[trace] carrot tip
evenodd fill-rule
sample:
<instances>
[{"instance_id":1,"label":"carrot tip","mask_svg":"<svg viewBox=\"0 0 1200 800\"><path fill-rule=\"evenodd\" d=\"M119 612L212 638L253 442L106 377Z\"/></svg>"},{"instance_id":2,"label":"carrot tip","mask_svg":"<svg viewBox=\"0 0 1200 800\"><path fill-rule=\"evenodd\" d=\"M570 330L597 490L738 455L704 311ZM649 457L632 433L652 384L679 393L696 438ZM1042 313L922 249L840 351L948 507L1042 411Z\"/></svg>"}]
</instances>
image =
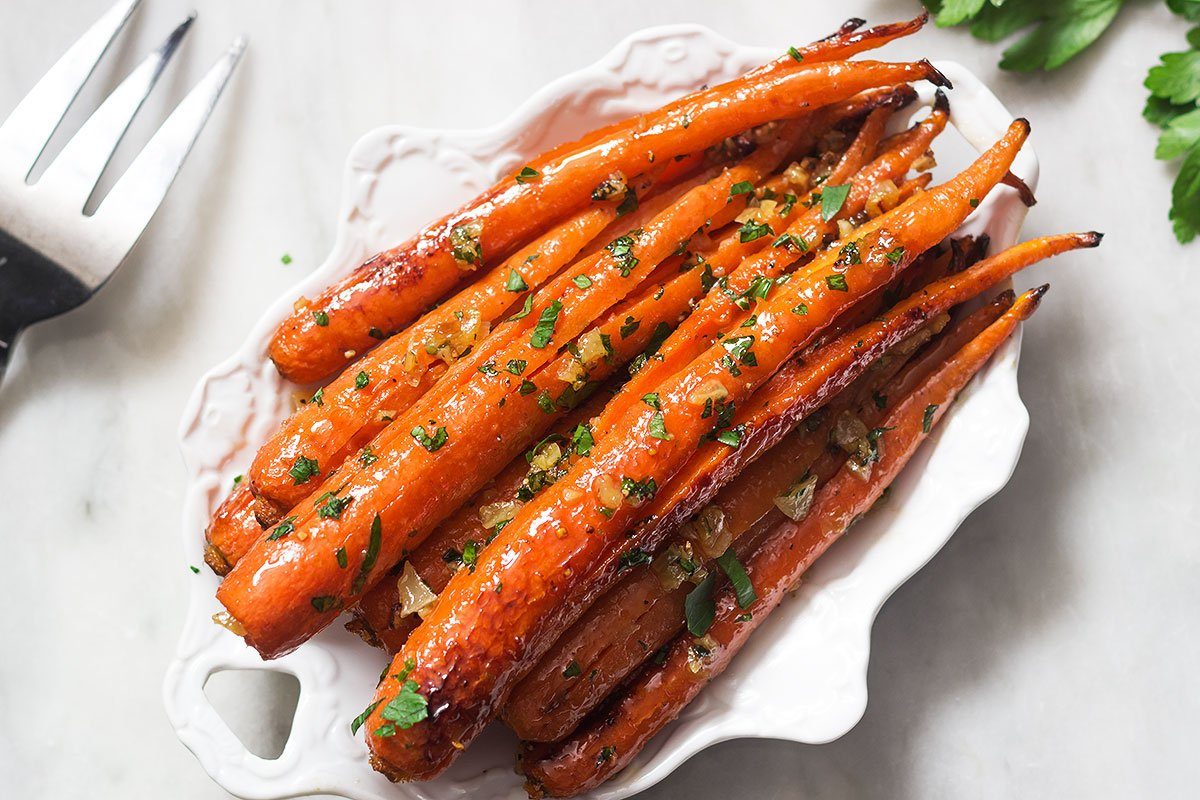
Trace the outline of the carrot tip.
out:
<instances>
[{"instance_id":1,"label":"carrot tip","mask_svg":"<svg viewBox=\"0 0 1200 800\"><path fill-rule=\"evenodd\" d=\"M1025 134L1028 135L1031 131L1031 124L1027 118L1022 117L1015 120L1014 119L1014 123L1019 125L1024 128Z\"/></svg>"},{"instance_id":2,"label":"carrot tip","mask_svg":"<svg viewBox=\"0 0 1200 800\"><path fill-rule=\"evenodd\" d=\"M933 112L948 113L949 109L949 103L948 96L940 87L935 93L935 97L933 105Z\"/></svg>"},{"instance_id":3,"label":"carrot tip","mask_svg":"<svg viewBox=\"0 0 1200 800\"><path fill-rule=\"evenodd\" d=\"M1097 231L1089 231L1089 232L1079 235L1085 247L1093 248L1099 246L1104 237L1104 233Z\"/></svg>"},{"instance_id":4,"label":"carrot tip","mask_svg":"<svg viewBox=\"0 0 1200 800\"><path fill-rule=\"evenodd\" d=\"M936 86L953 89L952 82L926 59L922 59L919 63L926 68L926 79Z\"/></svg>"},{"instance_id":5,"label":"carrot tip","mask_svg":"<svg viewBox=\"0 0 1200 800\"><path fill-rule=\"evenodd\" d=\"M1031 295L1035 303L1040 302L1050 288L1050 284L1047 283L1030 290L1029 294Z\"/></svg>"},{"instance_id":6,"label":"carrot tip","mask_svg":"<svg viewBox=\"0 0 1200 800\"><path fill-rule=\"evenodd\" d=\"M1011 306L1015 302L1016 296L1013 289L1007 289L998 294L993 302L999 303L1007 306Z\"/></svg>"}]
</instances>

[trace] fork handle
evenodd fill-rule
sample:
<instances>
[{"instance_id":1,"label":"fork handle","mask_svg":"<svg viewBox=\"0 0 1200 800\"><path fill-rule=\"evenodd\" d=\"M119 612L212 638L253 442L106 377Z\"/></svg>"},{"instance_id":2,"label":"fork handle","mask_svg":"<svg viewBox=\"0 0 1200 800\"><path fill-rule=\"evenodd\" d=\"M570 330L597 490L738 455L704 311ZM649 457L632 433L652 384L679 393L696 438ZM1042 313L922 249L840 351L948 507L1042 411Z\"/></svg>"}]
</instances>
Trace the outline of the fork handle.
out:
<instances>
[{"instance_id":1,"label":"fork handle","mask_svg":"<svg viewBox=\"0 0 1200 800\"><path fill-rule=\"evenodd\" d=\"M0 229L0 376L4 371L18 334L29 325L75 307L87 299L91 292L84 284L36 250Z\"/></svg>"}]
</instances>

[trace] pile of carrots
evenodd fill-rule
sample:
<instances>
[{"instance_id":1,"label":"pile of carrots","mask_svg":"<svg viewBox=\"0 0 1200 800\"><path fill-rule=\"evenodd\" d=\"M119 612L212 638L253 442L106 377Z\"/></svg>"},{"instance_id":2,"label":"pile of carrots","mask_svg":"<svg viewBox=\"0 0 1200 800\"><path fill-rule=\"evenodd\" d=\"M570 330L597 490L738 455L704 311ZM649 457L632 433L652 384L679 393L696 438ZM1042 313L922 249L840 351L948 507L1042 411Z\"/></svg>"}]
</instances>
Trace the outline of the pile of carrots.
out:
<instances>
[{"instance_id":1,"label":"pile of carrots","mask_svg":"<svg viewBox=\"0 0 1200 800\"><path fill-rule=\"evenodd\" d=\"M287 653L347 612L352 630L393 657L353 731L364 730L373 766L395 781L425 780L440 774L496 716L525 740L518 761L531 796L572 796L596 786L622 768L721 671L809 566L879 498L974 374L1037 306L1046 289L998 294L967 314L960 308L1032 262L1100 242L1099 233L1049 235L989 256L987 239L951 236L998 183L1029 192L1009 170L1030 129L1021 119L962 173L931 186L932 143L949 121L949 101L940 90L929 114L906 130L887 136L889 118L916 98L912 82L948 83L928 62L894 63L848 59L921 29L922 19L863 30L859 19L750 73L558 146L398 247L376 256L317 298L300 299L269 345L279 372L296 383L323 383L268 440L207 529L207 563L222 576L218 620L269 659Z\"/></svg>"}]
</instances>

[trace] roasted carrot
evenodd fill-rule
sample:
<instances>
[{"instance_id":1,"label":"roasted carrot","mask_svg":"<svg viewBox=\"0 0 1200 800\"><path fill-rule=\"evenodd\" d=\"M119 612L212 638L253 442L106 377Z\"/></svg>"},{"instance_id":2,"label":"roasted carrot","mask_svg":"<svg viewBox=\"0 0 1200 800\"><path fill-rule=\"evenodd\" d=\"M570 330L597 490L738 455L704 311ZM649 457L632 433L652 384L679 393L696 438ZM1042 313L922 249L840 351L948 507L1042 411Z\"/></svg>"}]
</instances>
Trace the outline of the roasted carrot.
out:
<instances>
[{"instance_id":1,"label":"roasted carrot","mask_svg":"<svg viewBox=\"0 0 1200 800\"><path fill-rule=\"evenodd\" d=\"M254 514L254 498L247 483L243 478L218 507L205 531L206 542L204 559L207 565L218 575L226 575L239 558L262 536L263 531Z\"/></svg>"},{"instance_id":2,"label":"roasted carrot","mask_svg":"<svg viewBox=\"0 0 1200 800\"><path fill-rule=\"evenodd\" d=\"M712 343L718 334L729 329L735 316L753 302L747 295L755 285L763 285L768 292L772 281L783 274L795 263L808 257L828 232L835 229L836 221L860 214L872 198L877 187L900 178L919 155L927 150L933 139L943 130L948 119L948 105L944 95L939 93L932 113L927 119L896 139L890 148L860 172L860 168L878 140L879 130L864 129L867 137L860 136L860 147L849 150L827 180L809 191L803 202L813 208L781 227L782 235L776 240L770 227L771 245L752 258L744 260L727 280L726 291L709 293L701 305L664 344L660 351L660 359L630 381L597 422L596 428L601 435L605 434L639 397L665 377L680 369ZM833 214L827 214L820 190L844 186L852 178L847 194Z\"/></svg>"},{"instance_id":3,"label":"roasted carrot","mask_svg":"<svg viewBox=\"0 0 1200 800\"><path fill-rule=\"evenodd\" d=\"M932 334L922 328L880 359L858 382L810 417L717 494L710 505L680 529L685 537L655 557L652 568L632 571L591 607L556 643L515 689L502 717L523 740L553 741L565 736L628 675L670 639L684 624L684 599L692 586L685 578L698 582L728 546L737 544L766 517L782 516L774 509L777 496L802 497L792 503L799 506L838 469L838 459L829 454L823 458L831 431L836 430L843 448L853 427L841 418L859 406L852 419L864 433L874 428L888 396L901 397L1012 305L1010 293L953 326L913 362L905 364L912 352ZM867 471L874 451L869 437L853 443ZM627 558L625 564L646 563L646 558ZM847 454L838 449L843 463Z\"/></svg>"},{"instance_id":4,"label":"roasted carrot","mask_svg":"<svg viewBox=\"0 0 1200 800\"><path fill-rule=\"evenodd\" d=\"M490 483L439 525L430 536L408 556L404 564L410 564L418 577L435 594L441 592L457 570L473 566L478 553L495 533L495 522L485 527L483 520L487 506L507 507L512 515L525 494L531 495L553 482L556 472L561 469L558 462L567 463L566 454L574 448L587 449L586 438L573 443L572 434L594 416L611 397L611 392L602 389L585 403L559 421L552 433L530 451L514 458ZM390 654L396 652L419 622L416 614L402 615L401 599L397 580L384 579L364 593L347 628L371 644L381 647ZM563 457L555 460L555 465L535 464L542 443L563 449ZM490 515L503 517L504 512L495 509ZM392 577L400 578L398 569Z\"/></svg>"},{"instance_id":5,"label":"roasted carrot","mask_svg":"<svg viewBox=\"0 0 1200 800\"><path fill-rule=\"evenodd\" d=\"M422 396L442 372L486 336L492 326L527 294L552 278L565 265L618 214L612 203L584 210L518 252L400 334L390 338L317 393L313 400L288 418L258 452L249 472L253 492L268 505L259 509L266 525L311 493L314 478L331 472L346 458L368 443L384 426ZM366 373L374 379L362 386L357 375Z\"/></svg>"},{"instance_id":6,"label":"roasted carrot","mask_svg":"<svg viewBox=\"0 0 1200 800\"><path fill-rule=\"evenodd\" d=\"M928 13L924 13L910 20L877 26L863 31L858 30L866 21L855 18L848 20L833 34L794 50L723 84L691 93L658 109L593 130L576 140L553 148L531 162L531 167L537 168L576 152L600 140L610 138L617 134L626 134L635 129L641 130L678 121L693 114L706 103L719 100L737 88L749 85L764 78L824 61L845 60L865 51L881 47L895 40L918 32L928 22Z\"/></svg>"},{"instance_id":7,"label":"roasted carrot","mask_svg":"<svg viewBox=\"0 0 1200 800\"><path fill-rule=\"evenodd\" d=\"M798 521L786 520L744 565L756 598L740 604L738 594L724 587L715 602L715 620L700 639L684 634L673 643L662 665L651 665L607 708L568 739L552 745L530 748L522 755L520 767L527 779L526 786L531 798L572 796L594 788L629 763L653 736L680 713L705 684L721 673L744 643L815 560L873 505L941 418L958 393L1023 320L1035 310L1045 287L1023 295L1010 309L888 413L879 436L880 456L866 481L847 465L816 493L810 512Z\"/></svg>"},{"instance_id":8,"label":"roasted carrot","mask_svg":"<svg viewBox=\"0 0 1200 800\"><path fill-rule=\"evenodd\" d=\"M606 438L551 489L529 502L484 553L474 573L460 572L449 584L425 622L411 636L377 690L368 740L374 766L395 780L423 779L440 773L494 715L521 674L547 650L554 634L573 622L592 598L612 584L623 550L617 545L646 502L683 467L707 434L737 440L720 429L723 415L714 406L740 403L857 299L879 290L923 252L955 230L972 209L971 198L983 198L1003 176L1029 133L1028 123L1020 119L962 174L864 225L817 260L822 266L806 279L790 281L765 302L742 334L722 340L661 386L654 405L631 409L621 423L625 439ZM408 729L386 727L385 709L412 685L440 713ZM630 544L653 550L658 541L633 539Z\"/></svg>"},{"instance_id":9,"label":"roasted carrot","mask_svg":"<svg viewBox=\"0 0 1200 800\"><path fill-rule=\"evenodd\" d=\"M369 331L393 332L402 328L481 265L497 262L548 224L584 206L596 188L612 173L638 174L657 159L669 159L708 147L739 131L839 101L869 88L925 79L944 84L945 80L928 62L909 64L829 61L783 73L773 73L747 86L737 85L668 124L601 139L566 158L547 164L532 177L506 179L466 206L422 231L410 242L378 255L295 312L280 326L270 344L269 354L284 376L299 382L316 381L345 366L353 357L378 343Z\"/></svg>"},{"instance_id":10,"label":"roasted carrot","mask_svg":"<svg viewBox=\"0 0 1200 800\"><path fill-rule=\"evenodd\" d=\"M852 365L875 357L933 317L981 293L1030 264L1075 249L1098 246L1101 236L1095 232L1049 236L1025 242L984 260L961 273L948 276L920 290L870 322L822 346L802 363L789 362L733 417L732 426L742 432L739 448L720 447L718 442L706 442L669 485L656 495L639 524L645 537L654 540L683 522L700 508L747 464L812 411L812 386L824 385L826 372L840 375L840 381L828 385L830 391L838 391L857 374Z\"/></svg>"}]
</instances>

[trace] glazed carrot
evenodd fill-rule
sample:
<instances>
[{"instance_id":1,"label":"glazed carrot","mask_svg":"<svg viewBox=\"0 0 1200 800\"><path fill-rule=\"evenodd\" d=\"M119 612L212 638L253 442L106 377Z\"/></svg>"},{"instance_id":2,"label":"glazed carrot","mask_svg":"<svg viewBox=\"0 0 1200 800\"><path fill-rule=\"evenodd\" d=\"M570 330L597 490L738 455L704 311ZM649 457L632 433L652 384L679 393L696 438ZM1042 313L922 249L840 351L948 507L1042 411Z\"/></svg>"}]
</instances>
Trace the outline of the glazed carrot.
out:
<instances>
[{"instance_id":1,"label":"glazed carrot","mask_svg":"<svg viewBox=\"0 0 1200 800\"><path fill-rule=\"evenodd\" d=\"M908 64L830 61L768 76L747 86L737 85L668 124L603 139L546 166L535 176L506 179L463 208L422 231L410 242L376 256L291 315L276 332L269 346L269 354L283 375L298 382L316 381L345 366L355 356L377 343L369 332L374 329L387 333L401 329L480 266L497 262L542 228L585 205L596 188L611 174L640 174L653 160L669 159L708 147L739 131L845 99L869 88L925 79L944 84L945 80L928 62ZM321 315L326 324L319 326L313 314Z\"/></svg>"},{"instance_id":2,"label":"glazed carrot","mask_svg":"<svg viewBox=\"0 0 1200 800\"><path fill-rule=\"evenodd\" d=\"M218 507L205 531L206 542L204 560L215 573L222 576L228 573L232 566L262 535L263 531L254 514L254 498L246 481L242 480Z\"/></svg>"},{"instance_id":3,"label":"glazed carrot","mask_svg":"<svg viewBox=\"0 0 1200 800\"><path fill-rule=\"evenodd\" d=\"M729 277L724 292L710 292L700 306L664 344L660 351L661 358L630 381L597 422L596 429L603 436L646 391L693 359L714 341L752 301L744 295L758 282L773 280L786 272L793 264L810 257L812 250L836 225L837 220L856 216L864 210L877 187L900 178L918 156L926 151L932 141L945 128L949 110L945 96L939 92L932 113L928 118L894 140L890 148L860 171L868 153L878 141L879 129L872 131L865 126L858 147L851 148L825 182L810 190L803 201L812 208L781 228L783 234L776 240L770 231L771 245L752 258L744 260ZM842 185L852 179L848 193L835 214L826 215L819 190ZM882 111L871 113L881 125Z\"/></svg>"},{"instance_id":4,"label":"glazed carrot","mask_svg":"<svg viewBox=\"0 0 1200 800\"><path fill-rule=\"evenodd\" d=\"M313 400L291 415L259 450L249 471L252 490L266 505L258 508L265 524L273 524L280 515L310 494L316 477L332 472L345 458L362 448L392 419L412 405L452 363L488 334L489 328L530 292L549 280L618 215L614 203L588 208L527 246L398 335L389 338L318 393ZM357 375L366 373L374 379L360 387Z\"/></svg>"},{"instance_id":5,"label":"glazed carrot","mask_svg":"<svg viewBox=\"0 0 1200 800\"><path fill-rule=\"evenodd\" d=\"M573 622L591 600L610 585L619 565L625 532L640 514L639 509L685 465L704 437L712 433L738 444L733 434L719 429L724 415L714 406L740 403L859 297L878 291L925 250L948 236L972 210L971 199L984 197L1004 175L1028 134L1028 123L1021 119L993 146L960 175L866 224L817 261L823 266L807 279L790 281L762 305L743 333L716 344L660 387L654 404L629 410L620 426L625 438L606 437L560 481L526 505L483 554L474 573L462 572L454 577L423 624L414 631L376 691L376 704L367 724L373 766L396 780L425 779L441 772L494 715L517 680L549 647L555 634ZM413 686L438 714L407 729L387 726L388 709ZM652 551L660 540L634 538L629 544Z\"/></svg>"},{"instance_id":6,"label":"glazed carrot","mask_svg":"<svg viewBox=\"0 0 1200 800\"><path fill-rule=\"evenodd\" d=\"M669 485L656 495L639 524L643 535L652 540L675 528L699 509L749 462L768 448L812 410L812 387L825 384L825 372L842 376L829 387L836 392L857 374L853 365L874 358L932 318L981 293L1031 264L1074 249L1097 247L1102 237L1094 232L1045 237L1024 242L987 259L958 274L951 275L923 288L867 324L844 334L805 357L804 363L789 362L735 415L731 424L742 432L739 448L721 447L719 442L706 442Z\"/></svg>"},{"instance_id":7,"label":"glazed carrot","mask_svg":"<svg viewBox=\"0 0 1200 800\"><path fill-rule=\"evenodd\" d=\"M848 20L835 33L797 49L795 55L790 52L725 83L691 93L656 110L596 129L576 140L557 146L531 162L530 167L539 168L603 139L619 134L627 134L634 129L644 130L653 126L673 123L692 115L706 103L719 100L738 87L748 85L768 77L824 61L846 60L862 52L881 47L895 40L918 32L928 22L928 13L923 13L912 20L882 25L862 31L858 30L866 21L855 18Z\"/></svg>"},{"instance_id":8,"label":"glazed carrot","mask_svg":"<svg viewBox=\"0 0 1200 800\"><path fill-rule=\"evenodd\" d=\"M410 554L404 563L410 564L424 584L435 594L441 592L457 570L472 563L478 550L486 545L494 533L494 525L486 528L481 521L482 509L490 504L519 502L522 494L536 491L553 482L553 474L559 467L548 468L531 466L533 450L515 458L484 488L438 526L430 536ZM396 652L419 622L417 615L400 616L400 593L396 580L384 579L364 594L354 612L356 618L345 626L372 645L381 647L390 654ZM572 446L571 435L577 427L595 416L611 396L611 391L601 391L560 420L549 438L557 438L570 453ZM401 577L398 568L391 577ZM465 561L464 553L472 553Z\"/></svg>"},{"instance_id":9,"label":"glazed carrot","mask_svg":"<svg viewBox=\"0 0 1200 800\"><path fill-rule=\"evenodd\" d=\"M262 539L226 577L217 596L247 631L247 640L268 657L285 652L327 624L425 538L436 523L450 514L544 429L539 413L570 405L576 390L559 376L578 360L568 352L542 370L538 367L557 352L549 340L571 340L582 325L611 299L632 288L715 208L726 205L731 182L758 178L770 165L774 147L785 152L790 145L781 137L697 190L649 228L625 253L605 251L599 259L577 263L529 299L529 312L509 322L451 368L451 372L373 441L370 463L349 462L317 490L315 508L304 504L292 510L283 533ZM592 380L605 377L616 365L644 348L655 333L649 326L626 327L631 307L613 308L594 338L625 354L591 364ZM636 301L638 320L658 314L666 324L675 324L699 290L703 276L693 270L678 276L652 295ZM359 554L361 579L339 566L353 553ZM340 548L347 558L335 557Z\"/></svg>"},{"instance_id":10,"label":"glazed carrot","mask_svg":"<svg viewBox=\"0 0 1200 800\"><path fill-rule=\"evenodd\" d=\"M560 637L532 671L519 682L502 717L523 740L553 741L565 736L628 675L670 639L684 623L684 599L691 587L678 564L686 562L712 571L712 561L731 543L741 548L742 536L760 524L769 511L776 518L775 499L795 483L807 495L826 481L841 464L831 453L822 458L830 432L842 413L863 404L856 415L864 431L874 428L887 397L902 396L997 318L1013 303L1009 292L946 331L912 363L905 363L910 353L929 337L922 328L880 359L854 386L849 387L750 466L713 498L712 504L681 528L685 539L676 534L674 548L657 555L652 568L635 570L625 576ZM639 553L637 558L626 557L625 564L646 563ZM704 576L702 572L693 572L693 582Z\"/></svg>"},{"instance_id":11,"label":"glazed carrot","mask_svg":"<svg viewBox=\"0 0 1200 800\"><path fill-rule=\"evenodd\" d=\"M1010 310L966 346L916 390L889 411L879 437L880 455L869 478L864 480L847 466L817 491L809 513L799 521L786 520L744 566L757 598L740 606L736 594L723 587L715 602L715 619L701 640L685 634L674 640L663 664L649 666L610 706L565 741L523 753L520 768L527 777L527 789L531 798L572 796L596 787L629 763L658 731L675 718L706 684L722 672L753 631L781 601L809 567L888 487L963 387L1010 335L1036 308L1045 287L1023 295Z\"/></svg>"}]
</instances>

